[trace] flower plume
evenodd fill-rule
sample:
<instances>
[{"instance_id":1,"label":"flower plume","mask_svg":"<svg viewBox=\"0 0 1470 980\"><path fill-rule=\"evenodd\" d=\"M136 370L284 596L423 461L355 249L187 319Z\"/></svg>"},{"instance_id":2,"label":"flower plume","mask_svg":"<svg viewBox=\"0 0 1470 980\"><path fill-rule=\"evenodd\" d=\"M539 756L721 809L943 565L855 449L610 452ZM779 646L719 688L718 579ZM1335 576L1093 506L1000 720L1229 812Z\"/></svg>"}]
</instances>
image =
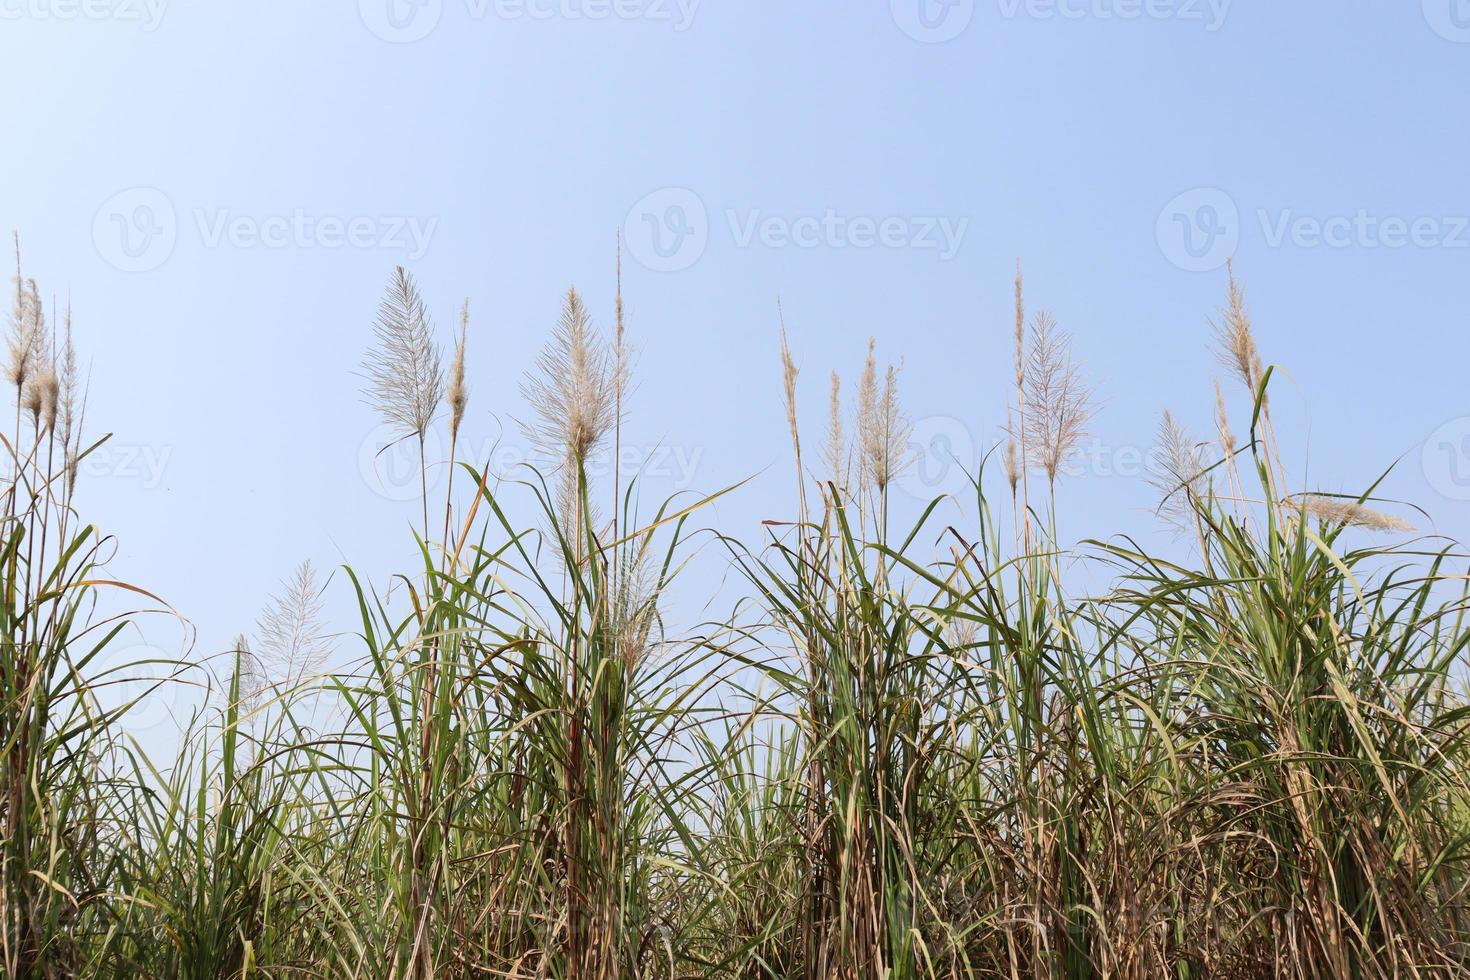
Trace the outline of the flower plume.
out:
<instances>
[{"instance_id":1,"label":"flower plume","mask_svg":"<svg viewBox=\"0 0 1470 980\"><path fill-rule=\"evenodd\" d=\"M1263 376L1262 364L1254 336L1251 319L1245 304L1243 289L1235 275L1232 262L1228 267L1229 281L1226 305L1221 311L1221 320L1215 327L1221 362L1254 394Z\"/></svg>"},{"instance_id":2,"label":"flower plume","mask_svg":"<svg viewBox=\"0 0 1470 980\"><path fill-rule=\"evenodd\" d=\"M1159 425L1157 441L1153 451L1153 464L1151 481L1163 496L1159 514L1169 523L1182 530L1189 528L1194 501L1206 496L1209 490L1205 474L1207 468L1201 446L1192 440L1187 432L1176 420L1170 411L1166 410Z\"/></svg>"},{"instance_id":3,"label":"flower plume","mask_svg":"<svg viewBox=\"0 0 1470 980\"><path fill-rule=\"evenodd\" d=\"M800 449L796 397L796 382L800 371L790 352L784 321L780 333L780 347L783 383L783 399L791 438L796 450L798 462L800 458Z\"/></svg>"},{"instance_id":4,"label":"flower plume","mask_svg":"<svg viewBox=\"0 0 1470 980\"><path fill-rule=\"evenodd\" d=\"M282 680L289 684L298 682L321 667L330 654L331 646L324 633L320 589L312 562L308 558L299 565L291 578L282 583L282 590L273 597L261 615L257 627L263 656Z\"/></svg>"},{"instance_id":5,"label":"flower plume","mask_svg":"<svg viewBox=\"0 0 1470 980\"><path fill-rule=\"evenodd\" d=\"M833 371L830 379L827 439L824 457L829 479L841 488L846 479L847 455L840 399L841 381L837 372Z\"/></svg>"},{"instance_id":6,"label":"flower plume","mask_svg":"<svg viewBox=\"0 0 1470 980\"><path fill-rule=\"evenodd\" d=\"M864 473L881 494L895 477L901 475L912 461L910 446L912 423L900 404L897 390L898 368L892 365L887 366L881 391L878 385L874 341L870 338L859 394L858 422L860 447L864 458Z\"/></svg>"},{"instance_id":7,"label":"flower plume","mask_svg":"<svg viewBox=\"0 0 1470 980\"><path fill-rule=\"evenodd\" d=\"M538 358L536 372L527 376L521 388L539 418L536 423L525 426L528 437L541 449L561 460L583 462L595 451L616 421L617 406L625 385L625 373L594 327L580 295L573 287L566 293L560 317L550 340Z\"/></svg>"},{"instance_id":8,"label":"flower plume","mask_svg":"<svg viewBox=\"0 0 1470 980\"><path fill-rule=\"evenodd\" d=\"M22 272L19 237L16 231L14 238L16 271L14 279L15 291L10 319L8 342L9 361L7 371L11 383L18 389L23 389L37 366L39 349L45 339L42 307L35 281L25 279Z\"/></svg>"},{"instance_id":9,"label":"flower plume","mask_svg":"<svg viewBox=\"0 0 1470 980\"><path fill-rule=\"evenodd\" d=\"M1031 348L1022 373L1024 395L1023 446L1028 464L1040 466L1053 484L1061 468L1077 450L1086 436L1092 413L1091 396L1072 357L1070 337L1058 329L1055 319L1043 310L1033 320L1031 335Z\"/></svg>"},{"instance_id":10,"label":"flower plume","mask_svg":"<svg viewBox=\"0 0 1470 980\"><path fill-rule=\"evenodd\" d=\"M1305 497L1304 506L1307 513L1328 524L1338 524L1387 533L1413 531L1413 526L1399 517L1382 513L1357 502L1323 495L1312 494Z\"/></svg>"},{"instance_id":11,"label":"flower plume","mask_svg":"<svg viewBox=\"0 0 1470 980\"><path fill-rule=\"evenodd\" d=\"M468 391L465 380L465 354L469 308L469 302L467 298L462 305L460 316L460 330L449 374L445 400L450 411L450 423L451 439L457 438L467 403Z\"/></svg>"},{"instance_id":12,"label":"flower plume","mask_svg":"<svg viewBox=\"0 0 1470 980\"><path fill-rule=\"evenodd\" d=\"M1233 456L1237 447L1236 439L1230 425L1222 387L1217 377L1214 382L1216 400L1216 425L1221 448L1227 458Z\"/></svg>"},{"instance_id":13,"label":"flower plume","mask_svg":"<svg viewBox=\"0 0 1470 980\"><path fill-rule=\"evenodd\" d=\"M402 436L417 436L422 439L441 400L444 378L439 350L433 340L431 322L415 282L403 267L398 266L380 305L375 327L375 343L362 363L366 380L365 394L384 420Z\"/></svg>"}]
</instances>

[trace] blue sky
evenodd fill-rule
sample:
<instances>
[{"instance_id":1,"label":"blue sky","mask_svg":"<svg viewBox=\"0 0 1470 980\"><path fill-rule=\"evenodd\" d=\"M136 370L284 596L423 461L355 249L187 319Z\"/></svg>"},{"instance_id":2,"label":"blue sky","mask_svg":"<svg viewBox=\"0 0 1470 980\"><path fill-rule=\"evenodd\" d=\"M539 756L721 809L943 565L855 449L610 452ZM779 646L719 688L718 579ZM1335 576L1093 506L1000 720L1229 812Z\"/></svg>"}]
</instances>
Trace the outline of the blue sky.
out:
<instances>
[{"instance_id":1,"label":"blue sky","mask_svg":"<svg viewBox=\"0 0 1470 980\"><path fill-rule=\"evenodd\" d=\"M354 377L389 270L402 262L417 276L447 341L461 299L471 300L469 445L516 453L524 409L517 389L572 283L610 321L615 229L628 229L625 286L640 379L624 440L649 471L644 498L756 479L715 507L709 522L755 542L760 518L791 516L793 498L777 363L776 297L781 297L801 380L809 439L820 438L829 370L855 378L870 334L882 359L902 360L905 400L924 443L972 456L999 441L1009 394L1011 275L1022 258L1031 309L1048 308L1073 335L1101 404L1085 459L1061 487L1062 533L1075 538L1126 531L1162 540L1141 466L1163 408L1208 436L1215 374L1208 319L1225 295L1224 259L1236 255L1266 359L1283 367L1274 405L1304 489L1357 490L1402 457L1384 493L1425 507L1440 533L1469 534L1470 185L1465 182L1470 6L1462 0L1255 3L1196 0L914 0L736 4L721 0L460 0L211 3L180 0L0 0L0 225L21 230L28 274L75 309L78 340L93 369L89 421L115 438L89 474L80 504L119 541L113 572L159 593L197 625L200 652L222 649L302 557L326 568L347 560L378 583L410 561L412 505L372 461L379 434ZM932 452L911 497L958 484ZM350 628L340 581L331 603L339 626Z\"/></svg>"}]
</instances>

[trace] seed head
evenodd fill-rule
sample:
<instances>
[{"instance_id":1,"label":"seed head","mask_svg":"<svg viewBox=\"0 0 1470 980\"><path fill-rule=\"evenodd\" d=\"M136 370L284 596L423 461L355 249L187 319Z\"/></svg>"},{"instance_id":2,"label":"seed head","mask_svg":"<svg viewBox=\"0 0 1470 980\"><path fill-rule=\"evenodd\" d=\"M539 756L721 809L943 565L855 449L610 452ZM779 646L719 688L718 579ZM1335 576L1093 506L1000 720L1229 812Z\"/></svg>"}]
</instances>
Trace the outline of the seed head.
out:
<instances>
[{"instance_id":1,"label":"seed head","mask_svg":"<svg viewBox=\"0 0 1470 980\"><path fill-rule=\"evenodd\" d=\"M1229 281L1226 305L1221 311L1221 319L1215 328L1219 348L1218 355L1222 363L1254 394L1263 375L1262 363L1255 340L1250 316L1245 304L1243 291L1234 273L1233 261L1227 265Z\"/></svg>"},{"instance_id":2,"label":"seed head","mask_svg":"<svg viewBox=\"0 0 1470 980\"><path fill-rule=\"evenodd\" d=\"M1382 513L1353 501L1315 494L1306 496L1304 503L1305 511L1325 523L1358 527L1369 530L1388 533L1413 531L1413 526L1400 518Z\"/></svg>"},{"instance_id":3,"label":"seed head","mask_svg":"<svg viewBox=\"0 0 1470 980\"><path fill-rule=\"evenodd\" d=\"M1024 339L1025 335L1025 311L1022 274L1020 261L1018 258L1015 282L1014 364L1014 374L1016 386L1020 387L1024 385L1025 373Z\"/></svg>"},{"instance_id":4,"label":"seed head","mask_svg":"<svg viewBox=\"0 0 1470 980\"><path fill-rule=\"evenodd\" d=\"M1194 503L1208 494L1208 485L1204 476L1206 467L1201 448L1175 419L1171 412L1166 410L1160 423L1153 458L1151 481L1163 496L1159 512L1164 519L1181 530L1187 529Z\"/></svg>"},{"instance_id":5,"label":"seed head","mask_svg":"<svg viewBox=\"0 0 1470 980\"><path fill-rule=\"evenodd\" d=\"M19 248L17 243L16 297L11 317L8 376L17 390L24 389L47 356L47 336L43 304L35 280L22 280L20 274Z\"/></svg>"},{"instance_id":6,"label":"seed head","mask_svg":"<svg viewBox=\"0 0 1470 980\"><path fill-rule=\"evenodd\" d=\"M42 431L49 433L55 430L60 390L60 383L54 367L46 366L35 378L34 385L38 393L40 402L39 411L39 425Z\"/></svg>"},{"instance_id":7,"label":"seed head","mask_svg":"<svg viewBox=\"0 0 1470 980\"><path fill-rule=\"evenodd\" d=\"M325 635L321 617L322 609L321 591L312 562L306 559L299 565L291 578L282 583L282 588L261 614L257 627L263 654L275 673L288 684L298 682L321 667L331 653L331 644Z\"/></svg>"},{"instance_id":8,"label":"seed head","mask_svg":"<svg viewBox=\"0 0 1470 980\"><path fill-rule=\"evenodd\" d=\"M864 475L882 493L893 479L907 469L912 461L910 446L912 423L900 404L897 390L898 368L892 365L887 367L883 386L880 392L877 379L874 341L870 338L859 394L859 439L864 459Z\"/></svg>"},{"instance_id":9,"label":"seed head","mask_svg":"<svg viewBox=\"0 0 1470 980\"><path fill-rule=\"evenodd\" d=\"M465 353L469 307L467 298L461 307L460 322L460 331L449 373L445 399L450 411L450 422L451 440L456 439L463 418L467 402L468 393L465 380Z\"/></svg>"},{"instance_id":10,"label":"seed head","mask_svg":"<svg viewBox=\"0 0 1470 980\"><path fill-rule=\"evenodd\" d=\"M824 461L830 478L839 488L845 483L847 466L847 454L843 421L841 413L840 394L841 382L838 373L833 371L830 378L828 427Z\"/></svg>"},{"instance_id":11,"label":"seed head","mask_svg":"<svg viewBox=\"0 0 1470 980\"><path fill-rule=\"evenodd\" d=\"M1016 493L1021 476L1021 470L1016 439L1012 436L1008 438L1006 452L1004 459L1005 472L1013 497Z\"/></svg>"},{"instance_id":12,"label":"seed head","mask_svg":"<svg viewBox=\"0 0 1470 980\"><path fill-rule=\"evenodd\" d=\"M1081 445L1092 417L1091 394L1072 358L1070 337L1057 329L1056 320L1044 310L1035 317L1032 325L1030 354L1022 376L1026 410L1023 422L1024 449L1029 465L1039 465L1053 484L1062 466Z\"/></svg>"},{"instance_id":13,"label":"seed head","mask_svg":"<svg viewBox=\"0 0 1470 980\"><path fill-rule=\"evenodd\" d=\"M444 378L439 350L432 337L432 324L416 284L403 267L399 266L395 270L379 309L375 330L375 343L364 360L365 394L386 422L403 436L423 437L441 400Z\"/></svg>"},{"instance_id":14,"label":"seed head","mask_svg":"<svg viewBox=\"0 0 1470 980\"><path fill-rule=\"evenodd\" d=\"M1217 377L1214 382L1216 398L1216 423L1221 448L1227 458L1234 455L1237 445L1235 437L1230 427L1222 387Z\"/></svg>"},{"instance_id":15,"label":"seed head","mask_svg":"<svg viewBox=\"0 0 1470 980\"><path fill-rule=\"evenodd\" d=\"M799 374L799 370L790 352L783 317L780 335L784 404L791 438L799 459L800 450L796 398L796 382Z\"/></svg>"},{"instance_id":16,"label":"seed head","mask_svg":"<svg viewBox=\"0 0 1470 980\"><path fill-rule=\"evenodd\" d=\"M526 426L527 436L543 450L559 459L581 462L593 454L616 421L617 406L627 377L596 331L579 293L573 288L567 291L560 317L551 339L538 358L536 373L528 375L521 386L524 394L539 416L536 424Z\"/></svg>"}]
</instances>

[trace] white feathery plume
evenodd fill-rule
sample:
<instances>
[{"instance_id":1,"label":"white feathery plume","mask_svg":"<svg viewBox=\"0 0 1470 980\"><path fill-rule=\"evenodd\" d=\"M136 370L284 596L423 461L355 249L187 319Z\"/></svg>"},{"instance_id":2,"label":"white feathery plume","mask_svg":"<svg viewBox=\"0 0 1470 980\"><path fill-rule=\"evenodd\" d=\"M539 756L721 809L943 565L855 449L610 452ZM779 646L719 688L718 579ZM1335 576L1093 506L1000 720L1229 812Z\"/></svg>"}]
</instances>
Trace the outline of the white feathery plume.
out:
<instances>
[{"instance_id":1,"label":"white feathery plume","mask_svg":"<svg viewBox=\"0 0 1470 980\"><path fill-rule=\"evenodd\" d=\"M39 339L41 310L34 280L27 281L22 274L19 238L17 231L14 235L16 270L14 280L15 292L10 319L8 341L9 360L7 374L11 382L18 390L23 389L34 368L34 354Z\"/></svg>"},{"instance_id":2,"label":"white feathery plume","mask_svg":"<svg viewBox=\"0 0 1470 980\"><path fill-rule=\"evenodd\" d=\"M1251 319L1245 303L1243 290L1234 273L1233 261L1227 265L1229 281L1226 306L1221 310L1221 321L1215 325L1219 359L1254 395L1263 375L1262 363L1254 336Z\"/></svg>"},{"instance_id":3,"label":"white feathery plume","mask_svg":"<svg viewBox=\"0 0 1470 980\"><path fill-rule=\"evenodd\" d=\"M236 639L234 646L234 660L233 669L235 673L238 707L243 712L253 711L260 703L263 693L269 682L264 666L258 656L254 654L245 635L241 633Z\"/></svg>"},{"instance_id":4,"label":"white feathery plume","mask_svg":"<svg viewBox=\"0 0 1470 980\"><path fill-rule=\"evenodd\" d=\"M837 371L831 373L829 396L829 414L824 461L830 479L840 490L845 483L847 475L847 452L840 400L841 381Z\"/></svg>"},{"instance_id":5,"label":"white feathery plume","mask_svg":"<svg viewBox=\"0 0 1470 980\"><path fill-rule=\"evenodd\" d=\"M616 421L617 408L627 375L596 331L579 293L573 288L566 293L560 317L549 342L538 358L536 372L527 375L522 384L522 392L537 414L538 423L525 425L526 434L537 447L562 462L583 462L593 454Z\"/></svg>"},{"instance_id":6,"label":"white feathery plume","mask_svg":"<svg viewBox=\"0 0 1470 980\"><path fill-rule=\"evenodd\" d=\"M1081 445L1092 415L1091 395L1072 359L1070 337L1057 329L1056 320L1043 310L1035 318L1032 325L1030 354L1023 371L1025 402L1023 437L1026 461L1030 465L1039 466L1053 485L1062 467Z\"/></svg>"},{"instance_id":7,"label":"white feathery plume","mask_svg":"<svg viewBox=\"0 0 1470 980\"><path fill-rule=\"evenodd\" d=\"M1368 530L1389 533L1414 531L1413 525L1398 517L1382 513L1357 502L1318 494L1309 494L1304 501L1304 507L1307 513L1326 523L1357 527Z\"/></svg>"},{"instance_id":8,"label":"white feathery plume","mask_svg":"<svg viewBox=\"0 0 1470 980\"><path fill-rule=\"evenodd\" d=\"M460 312L460 329L450 370L445 395L445 401L450 413L450 424L451 440L456 439L467 406L468 390L465 379L465 355L469 309L469 300L465 299Z\"/></svg>"},{"instance_id":9,"label":"white feathery plume","mask_svg":"<svg viewBox=\"0 0 1470 980\"><path fill-rule=\"evenodd\" d=\"M783 317L783 322L780 333L780 348L783 378L784 405L790 433L799 466L801 457L798 424L796 397L796 382L800 371L795 363L789 348Z\"/></svg>"},{"instance_id":10,"label":"white feathery plume","mask_svg":"<svg viewBox=\"0 0 1470 980\"><path fill-rule=\"evenodd\" d=\"M857 423L857 451L859 459L860 482L865 483L872 476L872 458L880 452L876 420L878 413L879 393L876 367L875 340L870 337L866 357L858 386Z\"/></svg>"},{"instance_id":11,"label":"white feathery plume","mask_svg":"<svg viewBox=\"0 0 1470 980\"><path fill-rule=\"evenodd\" d=\"M897 390L898 368L892 365L887 366L883 387L879 390L873 342L870 338L868 355L864 368L859 394L859 438L865 461L864 474L882 494L894 478L902 474L914 460L911 447L912 423L900 404Z\"/></svg>"},{"instance_id":12,"label":"white feathery plume","mask_svg":"<svg viewBox=\"0 0 1470 980\"><path fill-rule=\"evenodd\" d=\"M1222 387L1217 377L1214 382L1216 398L1216 424L1220 445L1224 455L1228 458L1234 455L1237 445L1233 431L1231 430Z\"/></svg>"},{"instance_id":13,"label":"white feathery plume","mask_svg":"<svg viewBox=\"0 0 1470 980\"><path fill-rule=\"evenodd\" d=\"M1180 530L1192 530L1193 502L1206 496L1209 489L1205 477L1206 466L1202 448L1175 419L1170 411L1166 410L1159 425L1157 440L1154 449L1150 480L1163 496L1159 514L1169 523Z\"/></svg>"},{"instance_id":14,"label":"white feathery plume","mask_svg":"<svg viewBox=\"0 0 1470 980\"><path fill-rule=\"evenodd\" d=\"M319 670L331 652L331 644L325 636L321 618L322 608L321 591L312 562L308 559L300 564L291 578L283 582L281 591L274 596L261 614L257 627L263 656L284 682L292 684Z\"/></svg>"},{"instance_id":15,"label":"white feathery plume","mask_svg":"<svg viewBox=\"0 0 1470 980\"><path fill-rule=\"evenodd\" d=\"M367 382L365 394L384 420L403 437L416 436L422 439L441 400L444 378L439 350L433 340L431 322L416 284L403 267L399 265L395 271L380 306L375 326L375 343L364 360L363 367Z\"/></svg>"}]
</instances>

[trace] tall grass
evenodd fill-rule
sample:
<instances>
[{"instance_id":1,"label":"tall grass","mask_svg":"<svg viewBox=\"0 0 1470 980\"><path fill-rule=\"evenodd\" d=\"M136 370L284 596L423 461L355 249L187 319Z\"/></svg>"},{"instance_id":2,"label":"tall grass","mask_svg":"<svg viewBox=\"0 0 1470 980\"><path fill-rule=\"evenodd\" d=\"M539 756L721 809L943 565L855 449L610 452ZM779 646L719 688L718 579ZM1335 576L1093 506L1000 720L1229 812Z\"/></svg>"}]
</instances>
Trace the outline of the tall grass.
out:
<instances>
[{"instance_id":1,"label":"tall grass","mask_svg":"<svg viewBox=\"0 0 1470 980\"><path fill-rule=\"evenodd\" d=\"M873 344L859 378L831 378L824 447L804 448L799 366L781 334L781 385L797 476L791 509L764 524L765 541L704 535L705 560L724 557L747 595L727 616L679 630L664 613L665 599L697 551L710 495L640 507L639 479L592 464L618 456L630 379L620 282L609 338L570 290L545 351L526 377L527 432L546 465L493 474L482 460L457 458L467 411L466 345L476 339L464 306L446 375L430 313L407 270L396 270L365 363L366 396L426 469L446 463L455 475L433 500L427 478L415 521L416 566L386 584L343 575L359 617L346 667L323 672L316 584L307 567L262 620L261 657L244 641L206 667L219 677L188 725L177 758L153 759L126 737L136 696L107 699L118 670L102 654L125 623L96 614L107 542L82 522L72 493L85 452L71 343L47 325L36 289L17 276L11 374L17 415L11 433L1 566L3 974L13 976L939 979L976 977L1436 977L1462 974L1469 956L1465 558L1454 545L1413 536L1402 518L1379 511L1373 488L1345 497L1288 485L1260 352L1242 290L1232 275L1220 319L1219 345L1235 391L1216 385L1216 434L1196 441L1171 416L1160 426L1159 515L1182 533L1167 556L1112 536L1066 546L1057 485L1091 422L1088 385L1048 313L1027 318L1020 275L1016 284L1014 389L996 398L1008 415L1003 474L972 473L972 493L907 516L891 497L912 460L899 371L880 367ZM448 460L427 459L428 430L448 428ZM1106 587L1079 592L1077 566ZM161 684L186 665L151 665Z\"/></svg>"}]
</instances>

